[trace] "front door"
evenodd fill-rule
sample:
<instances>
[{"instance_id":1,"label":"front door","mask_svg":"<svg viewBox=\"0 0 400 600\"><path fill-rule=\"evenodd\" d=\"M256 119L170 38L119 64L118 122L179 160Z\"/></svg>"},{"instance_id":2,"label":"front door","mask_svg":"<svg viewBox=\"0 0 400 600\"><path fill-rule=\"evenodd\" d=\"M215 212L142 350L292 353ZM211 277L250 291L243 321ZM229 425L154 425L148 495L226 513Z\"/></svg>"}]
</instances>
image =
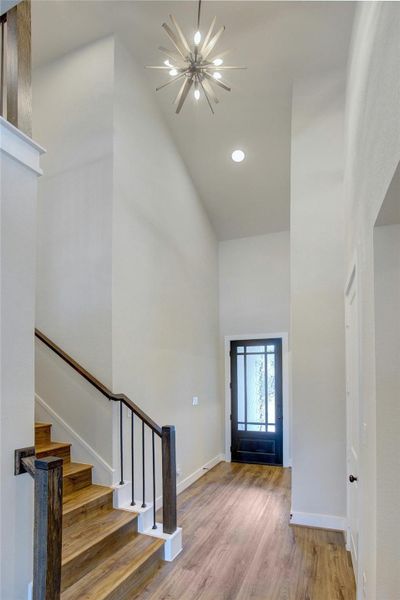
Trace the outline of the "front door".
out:
<instances>
[{"instance_id":1,"label":"front door","mask_svg":"<svg viewBox=\"0 0 400 600\"><path fill-rule=\"evenodd\" d=\"M282 384L282 340L278 338L260 340L232 341L230 350L231 362L231 459L236 462L255 463L282 465L283 443Z\"/></svg>"}]
</instances>

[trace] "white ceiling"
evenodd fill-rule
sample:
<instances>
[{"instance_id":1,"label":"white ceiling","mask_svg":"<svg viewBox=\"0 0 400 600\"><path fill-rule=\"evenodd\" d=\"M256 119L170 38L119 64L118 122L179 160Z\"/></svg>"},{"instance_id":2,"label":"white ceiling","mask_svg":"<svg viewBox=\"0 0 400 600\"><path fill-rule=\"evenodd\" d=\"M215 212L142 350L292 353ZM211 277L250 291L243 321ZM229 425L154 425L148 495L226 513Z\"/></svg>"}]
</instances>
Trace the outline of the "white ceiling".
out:
<instances>
[{"instance_id":1,"label":"white ceiling","mask_svg":"<svg viewBox=\"0 0 400 600\"><path fill-rule=\"evenodd\" d=\"M333 69L345 69L353 19L354 2L306 2L230 1L203 1L202 18L203 30L216 14L218 23L227 27L217 47L221 51L230 50L224 63L246 65L248 70L229 73L232 93L221 91L214 117L203 100L198 103L188 98L180 115L176 115L171 103L177 91L171 87L156 93L157 101L208 213L219 239L229 239L285 230L289 228L291 95L292 83L297 77L318 75ZM139 64L162 64L158 45L170 46L161 26L171 12L175 15L185 32L194 32L198 4L191 1L52 0L33 0L33 53L35 65L51 60L85 43L112 32L118 32L135 55ZM144 70L144 78L152 89L167 79L168 75ZM230 156L235 147L246 151L246 160L239 164L233 163Z\"/></svg>"}]
</instances>

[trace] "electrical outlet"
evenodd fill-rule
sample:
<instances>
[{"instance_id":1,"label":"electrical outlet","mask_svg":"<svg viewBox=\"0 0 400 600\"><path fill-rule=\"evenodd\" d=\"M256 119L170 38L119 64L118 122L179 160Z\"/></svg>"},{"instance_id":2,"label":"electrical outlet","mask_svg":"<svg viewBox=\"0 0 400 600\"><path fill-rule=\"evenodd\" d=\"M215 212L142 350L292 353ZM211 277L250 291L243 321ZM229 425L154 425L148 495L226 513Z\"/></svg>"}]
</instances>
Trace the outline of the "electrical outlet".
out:
<instances>
[{"instance_id":1,"label":"electrical outlet","mask_svg":"<svg viewBox=\"0 0 400 600\"><path fill-rule=\"evenodd\" d=\"M196 396L195 395L192 399L192 404L193 406L197 406L199 403L199 398Z\"/></svg>"}]
</instances>

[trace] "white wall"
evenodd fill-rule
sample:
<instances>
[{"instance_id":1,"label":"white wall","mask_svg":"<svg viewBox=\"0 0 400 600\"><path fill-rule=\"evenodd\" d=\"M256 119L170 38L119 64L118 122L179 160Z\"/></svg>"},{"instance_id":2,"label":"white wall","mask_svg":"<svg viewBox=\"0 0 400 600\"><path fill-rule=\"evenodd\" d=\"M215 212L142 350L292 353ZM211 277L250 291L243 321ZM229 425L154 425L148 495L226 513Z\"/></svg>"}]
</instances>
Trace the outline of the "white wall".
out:
<instances>
[{"instance_id":1,"label":"white wall","mask_svg":"<svg viewBox=\"0 0 400 600\"><path fill-rule=\"evenodd\" d=\"M114 209L113 218L113 379L115 388L127 394L160 424L175 424L177 433L177 462L181 471L180 482L222 451L221 403L218 393L218 256L215 236L185 167L156 108L153 92L142 81L142 68L117 41L115 65ZM192 407L192 396L199 396L199 406Z\"/></svg>"},{"instance_id":2,"label":"white wall","mask_svg":"<svg viewBox=\"0 0 400 600\"><path fill-rule=\"evenodd\" d=\"M400 224L389 226L377 227L374 233L375 303L376 396L377 440L377 597L394 600L400 597L400 520L397 515L400 502L400 452L399 445L400 423L400 323L399 313L400 303ZM397 202L400 210L400 194Z\"/></svg>"},{"instance_id":3,"label":"white wall","mask_svg":"<svg viewBox=\"0 0 400 600\"><path fill-rule=\"evenodd\" d=\"M27 598L28 584L32 579L33 553L33 481L29 474L14 476L14 449L32 446L34 441L34 356L33 347L36 215L37 173L32 167L31 154L38 154L29 141L19 135L15 129L0 122L0 195L1 199L0 222L0 271L1 277L0 350L0 518L0 597L5 600L22 600Z\"/></svg>"},{"instance_id":4,"label":"white wall","mask_svg":"<svg viewBox=\"0 0 400 600\"><path fill-rule=\"evenodd\" d=\"M376 599L376 418L374 323L374 283L373 228L400 157L400 80L396 75L400 70L399 36L400 24L400 4L393 2L359 2L348 79L346 118L346 139L347 153L345 174L347 241L347 262L349 271L354 254L357 252L360 268L359 295L363 309L360 318L360 394L362 399L361 414L361 425L364 432L360 452L360 466L359 481L361 502L360 507L359 570L360 582L365 574L365 585L360 585L359 598Z\"/></svg>"},{"instance_id":5,"label":"white wall","mask_svg":"<svg viewBox=\"0 0 400 600\"><path fill-rule=\"evenodd\" d=\"M45 174L39 185L38 214L36 326L107 385L112 386L111 277L113 166L113 104L114 42L112 38L106 38L95 42L35 70L33 74L33 130L35 135L46 146L48 153L44 162ZM111 409L109 403L38 341L36 347L36 393L111 465L112 461ZM38 404L37 418L51 421L51 416ZM54 437L67 435L57 424ZM73 458L82 458L75 445ZM95 471L95 480L103 474Z\"/></svg>"},{"instance_id":6,"label":"white wall","mask_svg":"<svg viewBox=\"0 0 400 600\"><path fill-rule=\"evenodd\" d=\"M274 332L288 332L290 319L290 235L288 231L278 233L226 241L219 243L219 260L220 330L222 335Z\"/></svg>"},{"instance_id":7,"label":"white wall","mask_svg":"<svg viewBox=\"0 0 400 600\"><path fill-rule=\"evenodd\" d=\"M344 308L343 304L344 274L343 122L344 110L344 75L332 73L319 80L297 82L293 92L291 175L291 339L292 361L292 453L293 470L292 485L292 504L293 522L324 527L343 528L346 511L345 449L346 445L344 350Z\"/></svg>"},{"instance_id":8,"label":"white wall","mask_svg":"<svg viewBox=\"0 0 400 600\"><path fill-rule=\"evenodd\" d=\"M49 148L48 173L40 189L37 318L39 328L116 392L125 392L159 424L175 424L177 431L177 459L181 473L180 482L222 452L221 404L218 394L218 256L215 236L184 165L156 108L153 94L143 83L141 70L117 40L109 38L97 41L35 71L33 80L34 94L34 130ZM119 481L119 458L112 426L112 405L37 342L37 392L51 410L46 412L39 400L37 414L51 420L52 410L91 446L107 464L118 469L114 479ZM59 420L54 433L67 436L71 432ZM192 396L199 396L199 406L192 407ZM102 473L100 461L95 474L98 480ZM57 121L60 112L64 115L62 124ZM126 476L131 462L127 455ZM57 116L52 113L52 106L57 106ZM93 462L93 456L87 455L86 462Z\"/></svg>"}]
</instances>

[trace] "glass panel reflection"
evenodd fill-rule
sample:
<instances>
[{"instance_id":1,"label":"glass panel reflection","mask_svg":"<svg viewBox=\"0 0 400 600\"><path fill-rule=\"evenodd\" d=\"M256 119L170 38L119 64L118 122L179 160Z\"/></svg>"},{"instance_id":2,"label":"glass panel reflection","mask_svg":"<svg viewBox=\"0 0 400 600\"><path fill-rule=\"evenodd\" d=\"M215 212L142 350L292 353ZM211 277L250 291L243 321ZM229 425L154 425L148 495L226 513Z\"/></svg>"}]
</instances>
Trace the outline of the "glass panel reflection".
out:
<instances>
[{"instance_id":1,"label":"glass panel reflection","mask_svg":"<svg viewBox=\"0 0 400 600\"><path fill-rule=\"evenodd\" d=\"M244 381L244 355L241 356L237 356L237 404L238 402L237 411L238 421L245 421L245 404Z\"/></svg>"},{"instance_id":2,"label":"glass panel reflection","mask_svg":"<svg viewBox=\"0 0 400 600\"><path fill-rule=\"evenodd\" d=\"M268 423L272 424L276 423L275 397L275 354L267 354L267 384L268 406Z\"/></svg>"},{"instance_id":3,"label":"glass panel reflection","mask_svg":"<svg viewBox=\"0 0 400 600\"><path fill-rule=\"evenodd\" d=\"M265 351L265 346L248 346L246 347L246 351L249 355L249 353L264 353Z\"/></svg>"},{"instance_id":4,"label":"glass panel reflection","mask_svg":"<svg viewBox=\"0 0 400 600\"><path fill-rule=\"evenodd\" d=\"M248 431L252 431L265 432L266 430L265 425L249 425L248 423L247 428Z\"/></svg>"},{"instance_id":5,"label":"glass panel reflection","mask_svg":"<svg viewBox=\"0 0 400 600\"><path fill-rule=\"evenodd\" d=\"M266 421L265 400L265 354L260 355L247 355L246 361L247 393L247 421L257 423Z\"/></svg>"}]
</instances>

